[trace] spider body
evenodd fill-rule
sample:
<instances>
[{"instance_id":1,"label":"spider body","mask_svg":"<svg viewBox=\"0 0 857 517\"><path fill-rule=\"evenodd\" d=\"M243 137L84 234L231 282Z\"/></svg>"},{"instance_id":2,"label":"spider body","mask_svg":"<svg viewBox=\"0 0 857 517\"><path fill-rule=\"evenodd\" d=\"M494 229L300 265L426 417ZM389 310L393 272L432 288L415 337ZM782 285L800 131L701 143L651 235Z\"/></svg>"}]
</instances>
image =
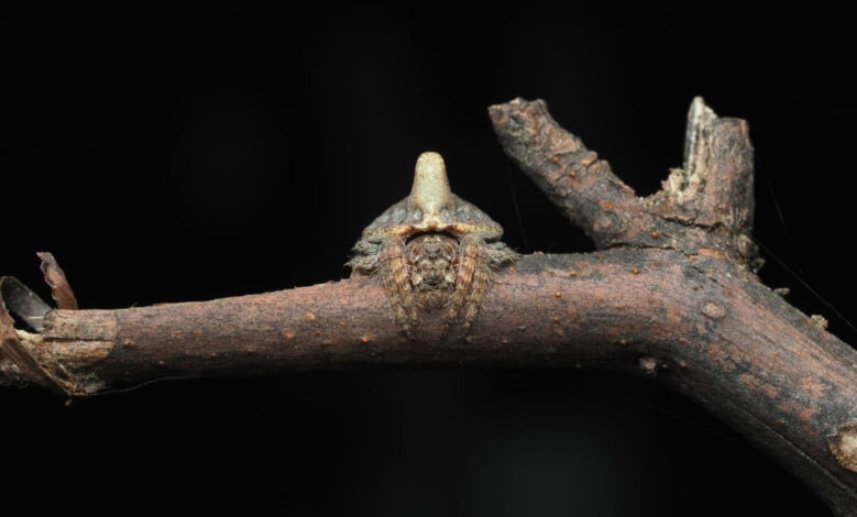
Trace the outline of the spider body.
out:
<instances>
[{"instance_id":1,"label":"spider body","mask_svg":"<svg viewBox=\"0 0 857 517\"><path fill-rule=\"evenodd\" d=\"M428 152L421 155L417 161L413 187L408 197L390 207L366 228L354 248L355 255L349 263L352 268L352 276L378 276L385 287L395 319L410 337L419 325L422 311L445 310L448 326L460 321L468 332L476 317L495 270L516 260L517 255L499 240L503 232L502 227L479 209L450 191L444 161L438 153Z\"/></svg>"}]
</instances>

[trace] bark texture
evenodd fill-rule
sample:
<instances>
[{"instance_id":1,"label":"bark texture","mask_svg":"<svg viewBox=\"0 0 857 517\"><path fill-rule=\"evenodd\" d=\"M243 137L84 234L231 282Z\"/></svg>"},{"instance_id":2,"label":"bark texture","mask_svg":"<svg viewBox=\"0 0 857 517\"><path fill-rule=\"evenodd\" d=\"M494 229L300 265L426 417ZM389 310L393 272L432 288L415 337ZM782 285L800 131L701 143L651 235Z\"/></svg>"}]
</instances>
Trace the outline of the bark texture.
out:
<instances>
[{"instance_id":1,"label":"bark texture","mask_svg":"<svg viewBox=\"0 0 857 517\"><path fill-rule=\"evenodd\" d=\"M45 274L62 309L51 310L11 277L0 282L0 384L36 383L76 397L113 387L178 376L252 375L282 371L385 367L601 367L639 372L668 384L708 407L805 481L840 515L857 515L857 353L759 282L754 272L761 265L750 236L753 216L752 150L745 121L719 118L697 98L689 113L684 167L672 171L659 193L641 199L612 173L610 166L551 119L544 102L517 100L489 108L490 115L505 151L575 223L585 228L602 251L584 255L536 255L527 257L497 278L469 335L446 334L442 317L430 317L422 324L425 342L415 343L403 336L394 321L382 286L369 279L352 279L277 292L209 301L117 310L74 310L72 291L52 257L45 257ZM37 331L33 334L16 328L7 308Z\"/></svg>"}]
</instances>

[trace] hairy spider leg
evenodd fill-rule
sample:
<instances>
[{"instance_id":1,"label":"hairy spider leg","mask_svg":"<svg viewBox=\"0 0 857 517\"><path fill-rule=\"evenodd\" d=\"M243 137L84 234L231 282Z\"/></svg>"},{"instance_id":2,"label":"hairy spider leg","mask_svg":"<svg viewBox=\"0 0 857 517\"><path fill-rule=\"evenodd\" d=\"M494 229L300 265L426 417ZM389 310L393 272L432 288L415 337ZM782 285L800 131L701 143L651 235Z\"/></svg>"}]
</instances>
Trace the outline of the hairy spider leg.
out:
<instances>
[{"instance_id":1,"label":"hairy spider leg","mask_svg":"<svg viewBox=\"0 0 857 517\"><path fill-rule=\"evenodd\" d=\"M487 247L484 238L478 234L469 234L462 237L459 247L458 270L458 280L448 316L453 322L461 316L465 331L469 331L471 326L477 315L491 277Z\"/></svg>"},{"instance_id":2,"label":"hairy spider leg","mask_svg":"<svg viewBox=\"0 0 857 517\"><path fill-rule=\"evenodd\" d=\"M379 272L382 279L397 323L410 335L412 329L418 325L418 310L414 300L413 287L410 280L410 274L405 240L400 237L388 239L383 243L379 252L381 268Z\"/></svg>"}]
</instances>

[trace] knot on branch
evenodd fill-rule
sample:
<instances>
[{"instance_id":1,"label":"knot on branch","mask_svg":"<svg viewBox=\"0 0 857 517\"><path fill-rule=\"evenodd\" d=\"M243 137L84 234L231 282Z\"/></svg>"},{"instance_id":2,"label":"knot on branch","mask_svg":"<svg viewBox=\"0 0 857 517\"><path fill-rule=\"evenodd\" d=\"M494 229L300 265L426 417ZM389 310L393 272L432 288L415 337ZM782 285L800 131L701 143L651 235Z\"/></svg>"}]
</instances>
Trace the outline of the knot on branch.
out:
<instances>
[{"instance_id":1,"label":"knot on branch","mask_svg":"<svg viewBox=\"0 0 857 517\"><path fill-rule=\"evenodd\" d=\"M761 265L756 248L750 237L754 204L753 197L753 153L746 122L739 119L720 118L699 98L694 99L689 112L685 141L685 159L683 168L674 168L660 191L642 199L613 173L608 163L586 148L580 139L565 130L552 118L544 100L527 101L519 98L510 102L489 107L489 114L505 152L527 175L531 177L574 224L581 226L601 249L623 247L676 249L688 254L708 253L732 259L756 269Z\"/></svg>"}]
</instances>

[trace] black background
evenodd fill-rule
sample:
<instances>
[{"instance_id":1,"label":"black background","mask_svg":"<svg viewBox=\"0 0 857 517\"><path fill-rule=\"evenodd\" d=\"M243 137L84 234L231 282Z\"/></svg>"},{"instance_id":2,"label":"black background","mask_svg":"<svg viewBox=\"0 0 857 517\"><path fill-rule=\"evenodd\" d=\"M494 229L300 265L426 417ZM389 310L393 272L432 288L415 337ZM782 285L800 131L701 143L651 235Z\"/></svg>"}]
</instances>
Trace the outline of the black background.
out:
<instances>
[{"instance_id":1,"label":"black background","mask_svg":"<svg viewBox=\"0 0 857 517\"><path fill-rule=\"evenodd\" d=\"M447 160L453 189L504 224L507 242L522 252L586 252L593 248L502 155L486 115L486 106L519 96L546 99L555 118L611 162L615 171L642 196L656 190L670 167L681 165L685 113L693 96L702 95L718 114L748 119L757 153L757 238L767 251L762 277L770 285L792 287L791 301L803 311L827 315L833 332L853 344L857 333L832 312L857 320L851 299L852 260L843 243L851 234L854 109L853 39L847 15L816 3L801 10L754 12L724 2L696 8L663 4L632 7L595 3L461 9L428 4L415 8L303 6L304 11L258 3L176 4L165 8L142 3L40 7L8 1L0 11L3 98L0 102L0 206L3 210L0 274L13 274L46 296L33 252L46 249L56 254L84 308L113 308L238 295L312 284L343 277L350 246L371 218L408 193L415 156L425 150L439 150ZM65 404L63 399L34 388L0 390L3 497L27 499L44 509L234 511L272 510L293 515L716 515L755 512L823 515L826 510L802 485L702 410L650 381L595 372L444 372L306 373L258 379L181 380Z\"/></svg>"}]
</instances>

